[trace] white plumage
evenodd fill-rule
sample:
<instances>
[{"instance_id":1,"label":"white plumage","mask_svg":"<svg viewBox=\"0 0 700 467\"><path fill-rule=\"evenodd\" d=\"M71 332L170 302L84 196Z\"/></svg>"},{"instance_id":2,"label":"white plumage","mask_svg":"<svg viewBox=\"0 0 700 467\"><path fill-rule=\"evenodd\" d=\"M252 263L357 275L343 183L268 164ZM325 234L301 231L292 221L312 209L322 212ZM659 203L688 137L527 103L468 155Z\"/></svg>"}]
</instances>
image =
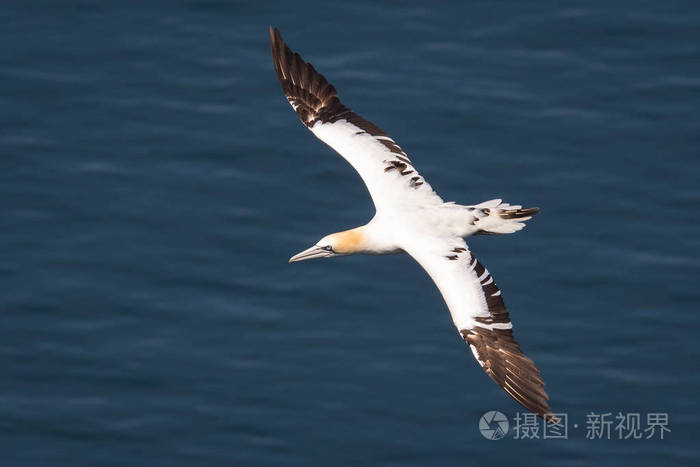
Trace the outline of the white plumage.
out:
<instances>
[{"instance_id":1,"label":"white plumage","mask_svg":"<svg viewBox=\"0 0 700 467\"><path fill-rule=\"evenodd\" d=\"M408 253L425 269L440 291L450 311L454 324L487 374L518 402L531 411L551 421L557 420L551 413L538 369L530 359L524 355L512 334L512 325L499 289L491 275L470 252L464 238L478 233L505 234L519 231L538 209L509 205L497 199L468 206L444 202L418 172L406 153L383 131L342 104L334 87L309 64L287 47L277 30L270 28L272 54L275 68L287 98L303 123L319 138L335 150L355 168L368 188L376 209L376 215L367 225L326 236L315 245L293 257L289 261L363 253L369 254Z\"/></svg>"}]
</instances>

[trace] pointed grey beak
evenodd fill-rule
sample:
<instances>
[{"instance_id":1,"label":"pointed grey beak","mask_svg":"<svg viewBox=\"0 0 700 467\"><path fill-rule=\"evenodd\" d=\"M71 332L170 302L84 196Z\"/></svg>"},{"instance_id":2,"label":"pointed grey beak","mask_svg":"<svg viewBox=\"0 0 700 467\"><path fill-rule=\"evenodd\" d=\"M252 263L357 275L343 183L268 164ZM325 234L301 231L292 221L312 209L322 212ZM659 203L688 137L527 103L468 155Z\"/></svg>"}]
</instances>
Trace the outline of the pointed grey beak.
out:
<instances>
[{"instance_id":1,"label":"pointed grey beak","mask_svg":"<svg viewBox=\"0 0 700 467\"><path fill-rule=\"evenodd\" d=\"M314 246L295 255L289 259L289 263L300 261L317 258L321 258L331 256L334 254L314 244Z\"/></svg>"}]
</instances>

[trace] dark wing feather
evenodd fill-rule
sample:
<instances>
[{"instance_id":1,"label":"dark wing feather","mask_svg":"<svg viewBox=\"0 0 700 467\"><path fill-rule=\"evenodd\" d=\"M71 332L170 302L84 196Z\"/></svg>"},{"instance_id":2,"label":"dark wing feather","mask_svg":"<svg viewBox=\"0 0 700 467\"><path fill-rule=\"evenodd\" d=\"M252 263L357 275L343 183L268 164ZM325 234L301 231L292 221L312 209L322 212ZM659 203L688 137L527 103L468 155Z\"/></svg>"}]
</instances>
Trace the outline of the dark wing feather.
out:
<instances>
[{"instance_id":1,"label":"dark wing feather","mask_svg":"<svg viewBox=\"0 0 700 467\"><path fill-rule=\"evenodd\" d=\"M512 324L500 291L490 273L469 251L463 239L457 237L441 248L441 254L421 248L403 247L407 252L417 260L429 274L440 290L450 310L455 324L461 335L470 347L475 358L489 376L516 401L530 411L552 422L557 422L558 418L552 415L544 388L545 384L535 363L524 354L513 336Z\"/></svg>"},{"instance_id":2,"label":"dark wing feather","mask_svg":"<svg viewBox=\"0 0 700 467\"><path fill-rule=\"evenodd\" d=\"M292 52L276 29L270 28L271 51L275 70L287 99L301 120L316 136L334 149L356 169L366 184L377 208L395 206L399 204L437 204L443 202L418 172L406 154L397 143L376 125L360 116L340 102L336 89L311 64L304 61L299 54Z\"/></svg>"}]
</instances>

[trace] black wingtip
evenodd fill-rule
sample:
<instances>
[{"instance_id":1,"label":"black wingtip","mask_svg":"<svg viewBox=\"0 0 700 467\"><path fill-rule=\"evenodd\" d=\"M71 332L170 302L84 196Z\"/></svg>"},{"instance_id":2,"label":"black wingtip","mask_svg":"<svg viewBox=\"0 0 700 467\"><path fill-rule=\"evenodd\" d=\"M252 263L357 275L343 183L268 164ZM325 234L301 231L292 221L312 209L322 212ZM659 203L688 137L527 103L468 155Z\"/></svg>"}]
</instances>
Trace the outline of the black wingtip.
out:
<instances>
[{"instance_id":1,"label":"black wingtip","mask_svg":"<svg viewBox=\"0 0 700 467\"><path fill-rule=\"evenodd\" d=\"M284 81L285 77L282 69L285 68L287 62L286 57L288 54L288 49L285 44L278 29L270 25L269 29L271 53L274 69L281 83Z\"/></svg>"},{"instance_id":2,"label":"black wingtip","mask_svg":"<svg viewBox=\"0 0 700 467\"><path fill-rule=\"evenodd\" d=\"M287 47L284 41L278 28L271 26L269 28L270 44L274 55L274 51L277 51L278 54L282 53L285 49Z\"/></svg>"},{"instance_id":3,"label":"black wingtip","mask_svg":"<svg viewBox=\"0 0 700 467\"><path fill-rule=\"evenodd\" d=\"M278 29L276 27L270 26L269 27L269 32L270 40L271 44L274 44L279 37L281 40L281 36Z\"/></svg>"},{"instance_id":4,"label":"black wingtip","mask_svg":"<svg viewBox=\"0 0 700 467\"><path fill-rule=\"evenodd\" d=\"M273 26L269 26L269 30L270 44L273 55L274 57L275 45L277 41L277 37L279 36L279 32L276 27L275 29Z\"/></svg>"}]
</instances>

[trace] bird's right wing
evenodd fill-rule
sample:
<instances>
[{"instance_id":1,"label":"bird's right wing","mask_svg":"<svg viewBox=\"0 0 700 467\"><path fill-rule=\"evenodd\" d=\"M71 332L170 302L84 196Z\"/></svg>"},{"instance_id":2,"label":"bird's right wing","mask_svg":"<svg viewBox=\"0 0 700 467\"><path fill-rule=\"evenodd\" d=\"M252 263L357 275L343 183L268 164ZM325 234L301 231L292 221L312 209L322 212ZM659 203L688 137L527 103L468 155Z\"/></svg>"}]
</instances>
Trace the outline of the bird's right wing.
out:
<instances>
[{"instance_id":1,"label":"bird's right wing","mask_svg":"<svg viewBox=\"0 0 700 467\"><path fill-rule=\"evenodd\" d=\"M551 414L547 395L543 388L545 384L532 360L525 356L513 336L511 322L500 291L491 275L471 253L463 239L456 238L428 239L412 245L403 245L404 250L412 256L426 271L436 284L447 304L456 327L470 347L475 358L489 376L514 399L524 407L548 420L557 421Z\"/></svg>"},{"instance_id":2,"label":"bird's right wing","mask_svg":"<svg viewBox=\"0 0 700 467\"><path fill-rule=\"evenodd\" d=\"M278 30L270 28L271 51L275 69L287 99L302 121L316 136L334 149L353 166L366 184L376 208L394 208L408 204L441 204L442 200L418 172L404 151L381 129L342 104L334 87L329 82L298 54L292 52L283 40Z\"/></svg>"}]
</instances>

